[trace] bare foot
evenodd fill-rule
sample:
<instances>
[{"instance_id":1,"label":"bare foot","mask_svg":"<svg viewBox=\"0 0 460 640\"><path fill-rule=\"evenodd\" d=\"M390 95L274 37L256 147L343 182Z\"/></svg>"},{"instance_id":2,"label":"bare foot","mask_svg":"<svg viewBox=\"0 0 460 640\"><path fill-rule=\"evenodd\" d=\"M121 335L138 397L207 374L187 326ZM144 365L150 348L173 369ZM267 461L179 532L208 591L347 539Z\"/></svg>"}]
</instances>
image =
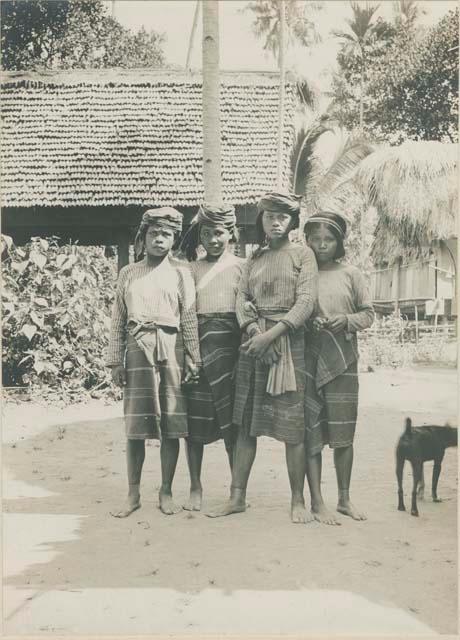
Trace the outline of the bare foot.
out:
<instances>
[{"instance_id":1,"label":"bare foot","mask_svg":"<svg viewBox=\"0 0 460 640\"><path fill-rule=\"evenodd\" d=\"M337 511L342 514L350 517L355 520L362 521L368 518L362 513L358 511L350 501L345 502L339 502L337 506Z\"/></svg>"},{"instance_id":2,"label":"bare foot","mask_svg":"<svg viewBox=\"0 0 460 640\"><path fill-rule=\"evenodd\" d=\"M304 502L291 502L291 519L292 523L304 523L311 522L313 519L310 514L307 513Z\"/></svg>"},{"instance_id":3,"label":"bare foot","mask_svg":"<svg viewBox=\"0 0 460 640\"><path fill-rule=\"evenodd\" d=\"M323 503L319 505L312 505L311 510L312 516L314 520L321 523L329 525L336 525L340 526L342 524L328 508Z\"/></svg>"},{"instance_id":4,"label":"bare foot","mask_svg":"<svg viewBox=\"0 0 460 640\"><path fill-rule=\"evenodd\" d=\"M131 496L133 497L128 497L127 502L125 508L117 510L111 511L110 515L116 518L123 518L127 517L132 513L141 507L140 498L139 496Z\"/></svg>"},{"instance_id":5,"label":"bare foot","mask_svg":"<svg viewBox=\"0 0 460 640\"><path fill-rule=\"evenodd\" d=\"M441 503L442 501L442 499L437 496L433 496L432 498L433 502L437 503Z\"/></svg>"},{"instance_id":6,"label":"bare foot","mask_svg":"<svg viewBox=\"0 0 460 640\"><path fill-rule=\"evenodd\" d=\"M162 512L167 515L172 515L178 513L182 510L182 506L178 505L174 502L171 494L163 493L160 489L159 496L159 507Z\"/></svg>"},{"instance_id":7,"label":"bare foot","mask_svg":"<svg viewBox=\"0 0 460 640\"><path fill-rule=\"evenodd\" d=\"M200 511L202 504L202 489L190 490L190 496L187 502L183 505L183 509L190 511Z\"/></svg>"},{"instance_id":8,"label":"bare foot","mask_svg":"<svg viewBox=\"0 0 460 640\"><path fill-rule=\"evenodd\" d=\"M230 515L230 514L244 512L247 506L245 501L238 498L231 498L226 502L207 513L205 515L212 518Z\"/></svg>"}]
</instances>

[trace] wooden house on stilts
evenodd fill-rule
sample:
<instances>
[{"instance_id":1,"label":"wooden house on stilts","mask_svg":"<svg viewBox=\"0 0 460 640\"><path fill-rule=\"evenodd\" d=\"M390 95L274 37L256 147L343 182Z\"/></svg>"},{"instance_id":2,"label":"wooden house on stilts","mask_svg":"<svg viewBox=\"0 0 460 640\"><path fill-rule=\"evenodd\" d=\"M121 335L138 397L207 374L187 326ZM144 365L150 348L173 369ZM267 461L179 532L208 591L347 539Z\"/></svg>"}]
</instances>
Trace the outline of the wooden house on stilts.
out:
<instances>
[{"instance_id":1,"label":"wooden house on stilts","mask_svg":"<svg viewBox=\"0 0 460 640\"><path fill-rule=\"evenodd\" d=\"M397 147L381 147L362 161L358 171L358 179L371 196L378 213L378 221L371 253L375 268L371 277L372 295L376 311L385 314L397 310L412 319L439 318L445 321L457 316L457 295L458 177L457 171L458 145L432 141L420 142L408 141Z\"/></svg>"},{"instance_id":2,"label":"wooden house on stilts","mask_svg":"<svg viewBox=\"0 0 460 640\"><path fill-rule=\"evenodd\" d=\"M133 232L146 208L167 205L174 206L184 213L186 223L192 218L204 196L202 173L202 74L160 70L79 70L64 72L34 73L4 73L2 80L2 184L2 230L20 244L35 236L58 236L64 241L72 240L87 245L118 245L119 267L128 261ZM279 81L278 73L221 72L222 181L224 199L236 206L242 254L246 243L251 241L258 197L276 184ZM288 81L285 86L285 112L283 136L282 171L285 177L289 175L289 158L295 134L294 121L297 85Z\"/></svg>"}]
</instances>

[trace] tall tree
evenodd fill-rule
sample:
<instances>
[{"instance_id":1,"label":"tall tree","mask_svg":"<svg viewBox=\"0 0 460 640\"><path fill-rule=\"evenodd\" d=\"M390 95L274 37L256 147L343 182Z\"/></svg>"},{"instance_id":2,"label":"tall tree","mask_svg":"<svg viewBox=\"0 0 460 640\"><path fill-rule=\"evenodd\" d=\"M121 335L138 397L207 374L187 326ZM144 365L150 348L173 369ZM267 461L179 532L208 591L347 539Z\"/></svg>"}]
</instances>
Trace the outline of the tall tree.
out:
<instances>
[{"instance_id":1,"label":"tall tree","mask_svg":"<svg viewBox=\"0 0 460 640\"><path fill-rule=\"evenodd\" d=\"M314 23L310 16L322 7L322 3L302 0L282 0L285 13L287 39L290 44L296 43L307 47L320 40ZM278 57L280 41L280 30L281 16L279 0L253 0L242 10L254 13L253 31L256 37L264 40L263 48L272 53L274 57Z\"/></svg>"},{"instance_id":2,"label":"tall tree","mask_svg":"<svg viewBox=\"0 0 460 640\"><path fill-rule=\"evenodd\" d=\"M426 14L426 9L415 0L398 0L393 3L393 7L395 16L395 22L398 27L401 26L407 29L412 30L416 28L419 17Z\"/></svg>"},{"instance_id":3,"label":"tall tree","mask_svg":"<svg viewBox=\"0 0 460 640\"><path fill-rule=\"evenodd\" d=\"M353 14L353 18L346 21L348 25L348 31L334 31L334 35L342 41L342 53L354 53L359 62L359 125L360 133L363 134L364 116L364 103L365 85L367 66L367 51L369 47L375 40L375 27L374 16L380 5L371 5L368 1L364 7L356 2L350 2Z\"/></svg>"},{"instance_id":4,"label":"tall tree","mask_svg":"<svg viewBox=\"0 0 460 640\"><path fill-rule=\"evenodd\" d=\"M222 200L221 151L220 100L219 49L219 0L203 0L202 8L203 30L202 50L203 72L203 98L202 103L203 107L203 176L205 201L220 204Z\"/></svg>"},{"instance_id":5,"label":"tall tree","mask_svg":"<svg viewBox=\"0 0 460 640\"><path fill-rule=\"evenodd\" d=\"M416 140L437 140L454 142L458 141L458 81L459 63L458 56L459 36L458 31L459 13L458 9L448 12L420 41L415 41L403 31L373 71L369 87L370 104L369 114L377 134L393 143L399 143L408 138Z\"/></svg>"},{"instance_id":6,"label":"tall tree","mask_svg":"<svg viewBox=\"0 0 460 640\"><path fill-rule=\"evenodd\" d=\"M162 47L164 36L153 31L148 33L143 29L136 34L125 28L110 16L102 0L4 0L0 3L1 13L2 67L7 70L22 70L38 68L93 68L120 66L124 67L147 66L164 66L164 58Z\"/></svg>"}]
</instances>

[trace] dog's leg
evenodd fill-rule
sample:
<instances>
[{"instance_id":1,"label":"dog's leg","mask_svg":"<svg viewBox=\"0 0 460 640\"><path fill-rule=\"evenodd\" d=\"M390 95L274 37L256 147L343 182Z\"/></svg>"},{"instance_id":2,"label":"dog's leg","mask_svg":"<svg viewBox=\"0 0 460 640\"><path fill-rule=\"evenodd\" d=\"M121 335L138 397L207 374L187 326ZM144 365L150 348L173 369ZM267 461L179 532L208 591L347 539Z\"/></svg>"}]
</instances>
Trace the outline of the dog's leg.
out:
<instances>
[{"instance_id":1,"label":"dog's leg","mask_svg":"<svg viewBox=\"0 0 460 640\"><path fill-rule=\"evenodd\" d=\"M397 451L396 458L396 472L398 487L398 510L405 511L405 508L403 494L403 473L405 458L398 454Z\"/></svg>"},{"instance_id":2,"label":"dog's leg","mask_svg":"<svg viewBox=\"0 0 460 640\"><path fill-rule=\"evenodd\" d=\"M417 491L417 498L423 501L424 497L425 484L424 479L424 467L422 462L421 472L421 476Z\"/></svg>"},{"instance_id":3,"label":"dog's leg","mask_svg":"<svg viewBox=\"0 0 460 640\"><path fill-rule=\"evenodd\" d=\"M418 459L414 460L411 460L413 473L413 485L412 496L411 511L411 515L415 516L419 516L417 505L417 488L420 481L422 470L423 463Z\"/></svg>"},{"instance_id":4,"label":"dog's leg","mask_svg":"<svg viewBox=\"0 0 460 640\"><path fill-rule=\"evenodd\" d=\"M432 498L434 502L439 502L443 501L437 496L437 487L440 474L441 470L441 466L443 455L439 458L434 460L433 472L432 479Z\"/></svg>"}]
</instances>

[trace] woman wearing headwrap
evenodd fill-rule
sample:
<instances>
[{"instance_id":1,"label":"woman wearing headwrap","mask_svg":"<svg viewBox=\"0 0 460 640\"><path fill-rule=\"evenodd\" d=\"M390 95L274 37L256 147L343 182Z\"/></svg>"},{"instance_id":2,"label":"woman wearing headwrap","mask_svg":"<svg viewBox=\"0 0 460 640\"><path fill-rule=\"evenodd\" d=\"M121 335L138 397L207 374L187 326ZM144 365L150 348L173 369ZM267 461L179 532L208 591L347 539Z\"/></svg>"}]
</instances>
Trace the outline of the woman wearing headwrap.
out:
<instances>
[{"instance_id":1,"label":"woman wearing headwrap","mask_svg":"<svg viewBox=\"0 0 460 640\"><path fill-rule=\"evenodd\" d=\"M116 517L125 517L140 507L140 486L146 439L160 439L162 482L159 494L159 505L164 514L175 514L182 508L175 505L172 498L172 485L179 452L179 438L187 436L186 401L181 387L183 375L186 382L197 376L200 361L194 284L187 266L171 257L170 251L180 235L183 215L171 207L147 210L143 216L134 244L136 256L140 261L126 266L120 271L112 314L112 325L108 351L107 365L111 367L113 380L124 389L124 410L127 441L127 462L129 489L126 507L111 513Z\"/></svg>"},{"instance_id":2,"label":"woman wearing headwrap","mask_svg":"<svg viewBox=\"0 0 460 640\"><path fill-rule=\"evenodd\" d=\"M233 421L239 428L234 460L230 501L208 515L217 516L243 511L246 507L246 489L251 469L255 458L258 436L269 436L285 443L288 473L291 487L291 518L293 522L306 522L308 518L303 495L305 472L304 423L303 399L305 383L304 360L304 324L312 312L316 301L317 267L313 252L305 245L289 243L289 232L299 226L300 197L285 193L272 192L265 195L258 204L259 213L256 224L260 246L247 262L241 280L236 303L237 318L244 333L236 374L236 385Z\"/></svg>"},{"instance_id":3,"label":"woman wearing headwrap","mask_svg":"<svg viewBox=\"0 0 460 640\"><path fill-rule=\"evenodd\" d=\"M346 220L337 213L324 211L310 217L304 227L306 241L315 253L319 269L318 309L306 335L306 348L305 355L307 375L305 399L307 474L311 495L311 508L314 519L327 524L341 524L325 506L321 492L321 450L326 443L333 448L338 487L338 502L337 511L356 520L364 520L365 516L350 502L349 490L353 458L353 444L358 408L358 353L356 332L372 325L374 313L363 275L356 267L338 261L345 255L344 242L346 231Z\"/></svg>"},{"instance_id":4,"label":"woman wearing headwrap","mask_svg":"<svg viewBox=\"0 0 460 640\"><path fill-rule=\"evenodd\" d=\"M226 205L202 205L183 241L182 247L190 261L190 267L195 284L202 369L199 383L191 387L187 395L189 435L187 441L188 461L191 483L189 500L183 507L189 510L200 510L202 499L201 470L204 446L223 437L231 468L235 435L232 419L234 389L233 376L239 348L241 335L235 312L236 295L244 260L233 255L228 249L229 243L235 240L235 227L236 221L234 207ZM197 260L197 247L201 245L206 254Z\"/></svg>"}]
</instances>

